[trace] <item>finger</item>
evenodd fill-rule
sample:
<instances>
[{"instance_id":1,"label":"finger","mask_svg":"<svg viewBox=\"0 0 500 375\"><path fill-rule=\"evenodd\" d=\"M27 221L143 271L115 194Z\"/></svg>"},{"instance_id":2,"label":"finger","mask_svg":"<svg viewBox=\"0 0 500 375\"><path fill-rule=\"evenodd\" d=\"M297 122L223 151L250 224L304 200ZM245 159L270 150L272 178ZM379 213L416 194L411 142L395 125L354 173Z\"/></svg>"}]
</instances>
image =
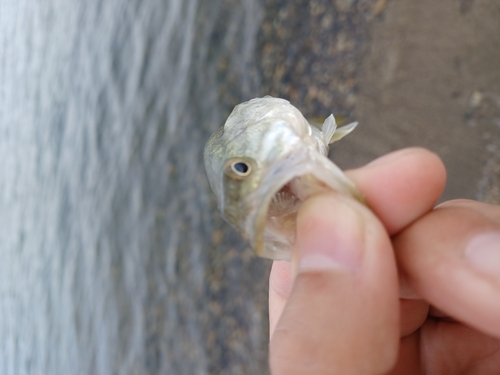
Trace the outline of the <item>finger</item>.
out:
<instances>
[{"instance_id":1,"label":"finger","mask_svg":"<svg viewBox=\"0 0 500 375\"><path fill-rule=\"evenodd\" d=\"M372 374L387 371L395 362L399 338L399 333L397 276L391 244L384 228L367 208L349 198L332 194L317 196L305 202L299 211L297 222L297 238L294 250L294 263L297 269L292 291L271 339L270 350L270 363L273 374Z\"/></svg>"},{"instance_id":2,"label":"finger","mask_svg":"<svg viewBox=\"0 0 500 375\"><path fill-rule=\"evenodd\" d=\"M420 331L420 338L419 353L425 374L497 374L500 367L500 340L496 339L492 336L486 335L473 328L446 318L444 319L429 319L423 326Z\"/></svg>"},{"instance_id":3,"label":"finger","mask_svg":"<svg viewBox=\"0 0 500 375\"><path fill-rule=\"evenodd\" d=\"M425 213L430 211L441 194L445 184L446 176L444 166L438 157L429 151L418 148L410 148L388 154L367 165L357 169L345 172L356 184L364 196L370 208L378 217L391 235L405 227ZM270 332L272 333L287 300L291 286L290 268L279 262L279 266L273 267L270 276L269 304L270 308ZM402 332L410 332L418 327L417 323L426 318L422 312L426 310L419 301L404 302L404 311L414 313L402 315ZM414 315L417 311L421 312L418 316Z\"/></svg>"},{"instance_id":4,"label":"finger","mask_svg":"<svg viewBox=\"0 0 500 375\"><path fill-rule=\"evenodd\" d=\"M500 337L500 221L495 219L499 216L500 207L464 201L443 205L413 224L393 239L400 269L405 273L408 283L422 296L441 311L486 333Z\"/></svg>"},{"instance_id":5,"label":"finger","mask_svg":"<svg viewBox=\"0 0 500 375\"><path fill-rule=\"evenodd\" d=\"M278 320L281 315L291 291L292 286L291 273L291 264L287 261L274 261L272 266L269 284L269 310L270 336L272 336Z\"/></svg>"},{"instance_id":6,"label":"finger","mask_svg":"<svg viewBox=\"0 0 500 375\"><path fill-rule=\"evenodd\" d=\"M399 357L396 366L386 375L441 374L497 374L500 367L500 340L483 334L474 329L447 319L428 319L419 331L402 339L400 343Z\"/></svg>"},{"instance_id":7,"label":"finger","mask_svg":"<svg viewBox=\"0 0 500 375\"><path fill-rule=\"evenodd\" d=\"M291 291L292 286L291 273L291 264L287 261L274 261L272 266L270 278L269 291L269 324L270 338L273 334L276 326L285 306ZM412 294L411 299L400 299L400 336L404 337L416 331L424 322L430 312L428 303L420 299L415 299L415 293L412 291L407 293ZM410 289L405 284L404 289ZM436 311L434 308L432 311Z\"/></svg>"},{"instance_id":8,"label":"finger","mask_svg":"<svg viewBox=\"0 0 500 375\"><path fill-rule=\"evenodd\" d=\"M500 211L499 206L466 199L457 199L455 200L447 201L443 203L438 206L440 208L449 208L453 207L469 209L473 210L478 213L496 222L500 223Z\"/></svg>"},{"instance_id":9,"label":"finger","mask_svg":"<svg viewBox=\"0 0 500 375\"><path fill-rule=\"evenodd\" d=\"M419 148L407 148L386 155L363 167L346 172L362 192L370 208L383 223L390 235L395 234L425 213L431 210L443 192L446 179L446 172L443 164L437 155L427 150Z\"/></svg>"},{"instance_id":10,"label":"finger","mask_svg":"<svg viewBox=\"0 0 500 375\"><path fill-rule=\"evenodd\" d=\"M353 180L362 192L369 207L382 222L390 235L393 235L432 209L442 193L446 180L446 171L443 164L437 155L427 150L419 148L408 148L388 154L361 168L346 173ZM400 289L401 335L403 337L415 331L426 320L428 304L420 299L418 295L405 285Z\"/></svg>"},{"instance_id":11,"label":"finger","mask_svg":"<svg viewBox=\"0 0 500 375\"><path fill-rule=\"evenodd\" d=\"M427 318L429 313L429 305L427 301L421 300L412 300L400 299L400 337L404 337L411 334L421 327Z\"/></svg>"}]
</instances>

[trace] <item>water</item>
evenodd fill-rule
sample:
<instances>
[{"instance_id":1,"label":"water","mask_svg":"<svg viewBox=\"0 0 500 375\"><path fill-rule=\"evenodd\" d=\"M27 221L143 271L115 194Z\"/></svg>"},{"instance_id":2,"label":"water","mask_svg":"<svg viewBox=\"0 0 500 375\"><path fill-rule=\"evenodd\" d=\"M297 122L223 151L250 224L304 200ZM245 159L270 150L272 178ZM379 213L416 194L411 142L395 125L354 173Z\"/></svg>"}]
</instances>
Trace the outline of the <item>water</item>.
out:
<instances>
[{"instance_id":1,"label":"water","mask_svg":"<svg viewBox=\"0 0 500 375\"><path fill-rule=\"evenodd\" d=\"M147 374L266 373L267 318L265 285L269 263L254 257L220 219L203 170L202 147L209 134L222 124L232 104L259 94L259 80L252 74L255 38L263 13L258 0L105 0L5 1L0 5L0 345L0 374Z\"/></svg>"}]
</instances>

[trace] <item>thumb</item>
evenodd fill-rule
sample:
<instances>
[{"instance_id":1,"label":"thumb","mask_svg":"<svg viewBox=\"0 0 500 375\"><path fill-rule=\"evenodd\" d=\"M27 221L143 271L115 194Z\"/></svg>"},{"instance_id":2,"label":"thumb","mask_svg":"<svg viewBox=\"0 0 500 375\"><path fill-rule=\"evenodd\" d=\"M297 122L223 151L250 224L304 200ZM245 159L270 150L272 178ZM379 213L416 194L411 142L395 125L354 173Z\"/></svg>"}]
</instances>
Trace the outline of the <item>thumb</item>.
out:
<instances>
[{"instance_id":1,"label":"thumb","mask_svg":"<svg viewBox=\"0 0 500 375\"><path fill-rule=\"evenodd\" d=\"M352 199L334 194L316 196L306 201L299 210L297 222L297 235L293 261L295 278L292 291L272 336L270 346L270 365L273 374L378 374L389 370L395 364L399 339L399 315L397 273L391 243L382 225L368 209Z\"/></svg>"}]
</instances>

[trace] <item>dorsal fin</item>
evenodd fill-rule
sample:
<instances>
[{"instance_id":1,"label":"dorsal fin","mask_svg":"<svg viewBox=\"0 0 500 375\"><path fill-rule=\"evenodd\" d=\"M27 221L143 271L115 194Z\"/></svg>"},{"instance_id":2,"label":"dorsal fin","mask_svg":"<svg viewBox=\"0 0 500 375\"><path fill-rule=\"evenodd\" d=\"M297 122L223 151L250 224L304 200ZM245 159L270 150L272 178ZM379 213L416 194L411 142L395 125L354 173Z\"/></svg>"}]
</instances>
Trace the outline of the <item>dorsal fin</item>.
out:
<instances>
[{"instance_id":1,"label":"dorsal fin","mask_svg":"<svg viewBox=\"0 0 500 375\"><path fill-rule=\"evenodd\" d=\"M327 145L339 140L354 130L358 124L358 122L354 122L344 126L338 128L333 114L332 114L327 118L326 118L322 126L323 140Z\"/></svg>"},{"instance_id":2,"label":"dorsal fin","mask_svg":"<svg viewBox=\"0 0 500 375\"><path fill-rule=\"evenodd\" d=\"M331 115L326 118L322 126L323 142L327 145L331 143L331 140L337 128L337 125L334 117L332 113Z\"/></svg>"},{"instance_id":3,"label":"dorsal fin","mask_svg":"<svg viewBox=\"0 0 500 375\"><path fill-rule=\"evenodd\" d=\"M333 135L330 140L329 144L339 140L354 130L358 124L358 122L353 122L349 124L336 129L335 133Z\"/></svg>"}]
</instances>

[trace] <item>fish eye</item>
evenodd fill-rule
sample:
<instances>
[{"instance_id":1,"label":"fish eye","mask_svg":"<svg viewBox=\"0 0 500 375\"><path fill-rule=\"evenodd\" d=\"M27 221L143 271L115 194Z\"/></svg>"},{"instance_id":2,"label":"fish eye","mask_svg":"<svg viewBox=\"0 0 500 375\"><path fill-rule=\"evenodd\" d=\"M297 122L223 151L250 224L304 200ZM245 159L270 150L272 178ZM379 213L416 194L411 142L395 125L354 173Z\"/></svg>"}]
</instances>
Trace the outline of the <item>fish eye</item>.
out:
<instances>
[{"instance_id":1,"label":"fish eye","mask_svg":"<svg viewBox=\"0 0 500 375\"><path fill-rule=\"evenodd\" d=\"M226 164L225 173L230 177L236 179L242 179L248 176L252 171L251 161L241 158L234 158L229 160Z\"/></svg>"}]
</instances>

